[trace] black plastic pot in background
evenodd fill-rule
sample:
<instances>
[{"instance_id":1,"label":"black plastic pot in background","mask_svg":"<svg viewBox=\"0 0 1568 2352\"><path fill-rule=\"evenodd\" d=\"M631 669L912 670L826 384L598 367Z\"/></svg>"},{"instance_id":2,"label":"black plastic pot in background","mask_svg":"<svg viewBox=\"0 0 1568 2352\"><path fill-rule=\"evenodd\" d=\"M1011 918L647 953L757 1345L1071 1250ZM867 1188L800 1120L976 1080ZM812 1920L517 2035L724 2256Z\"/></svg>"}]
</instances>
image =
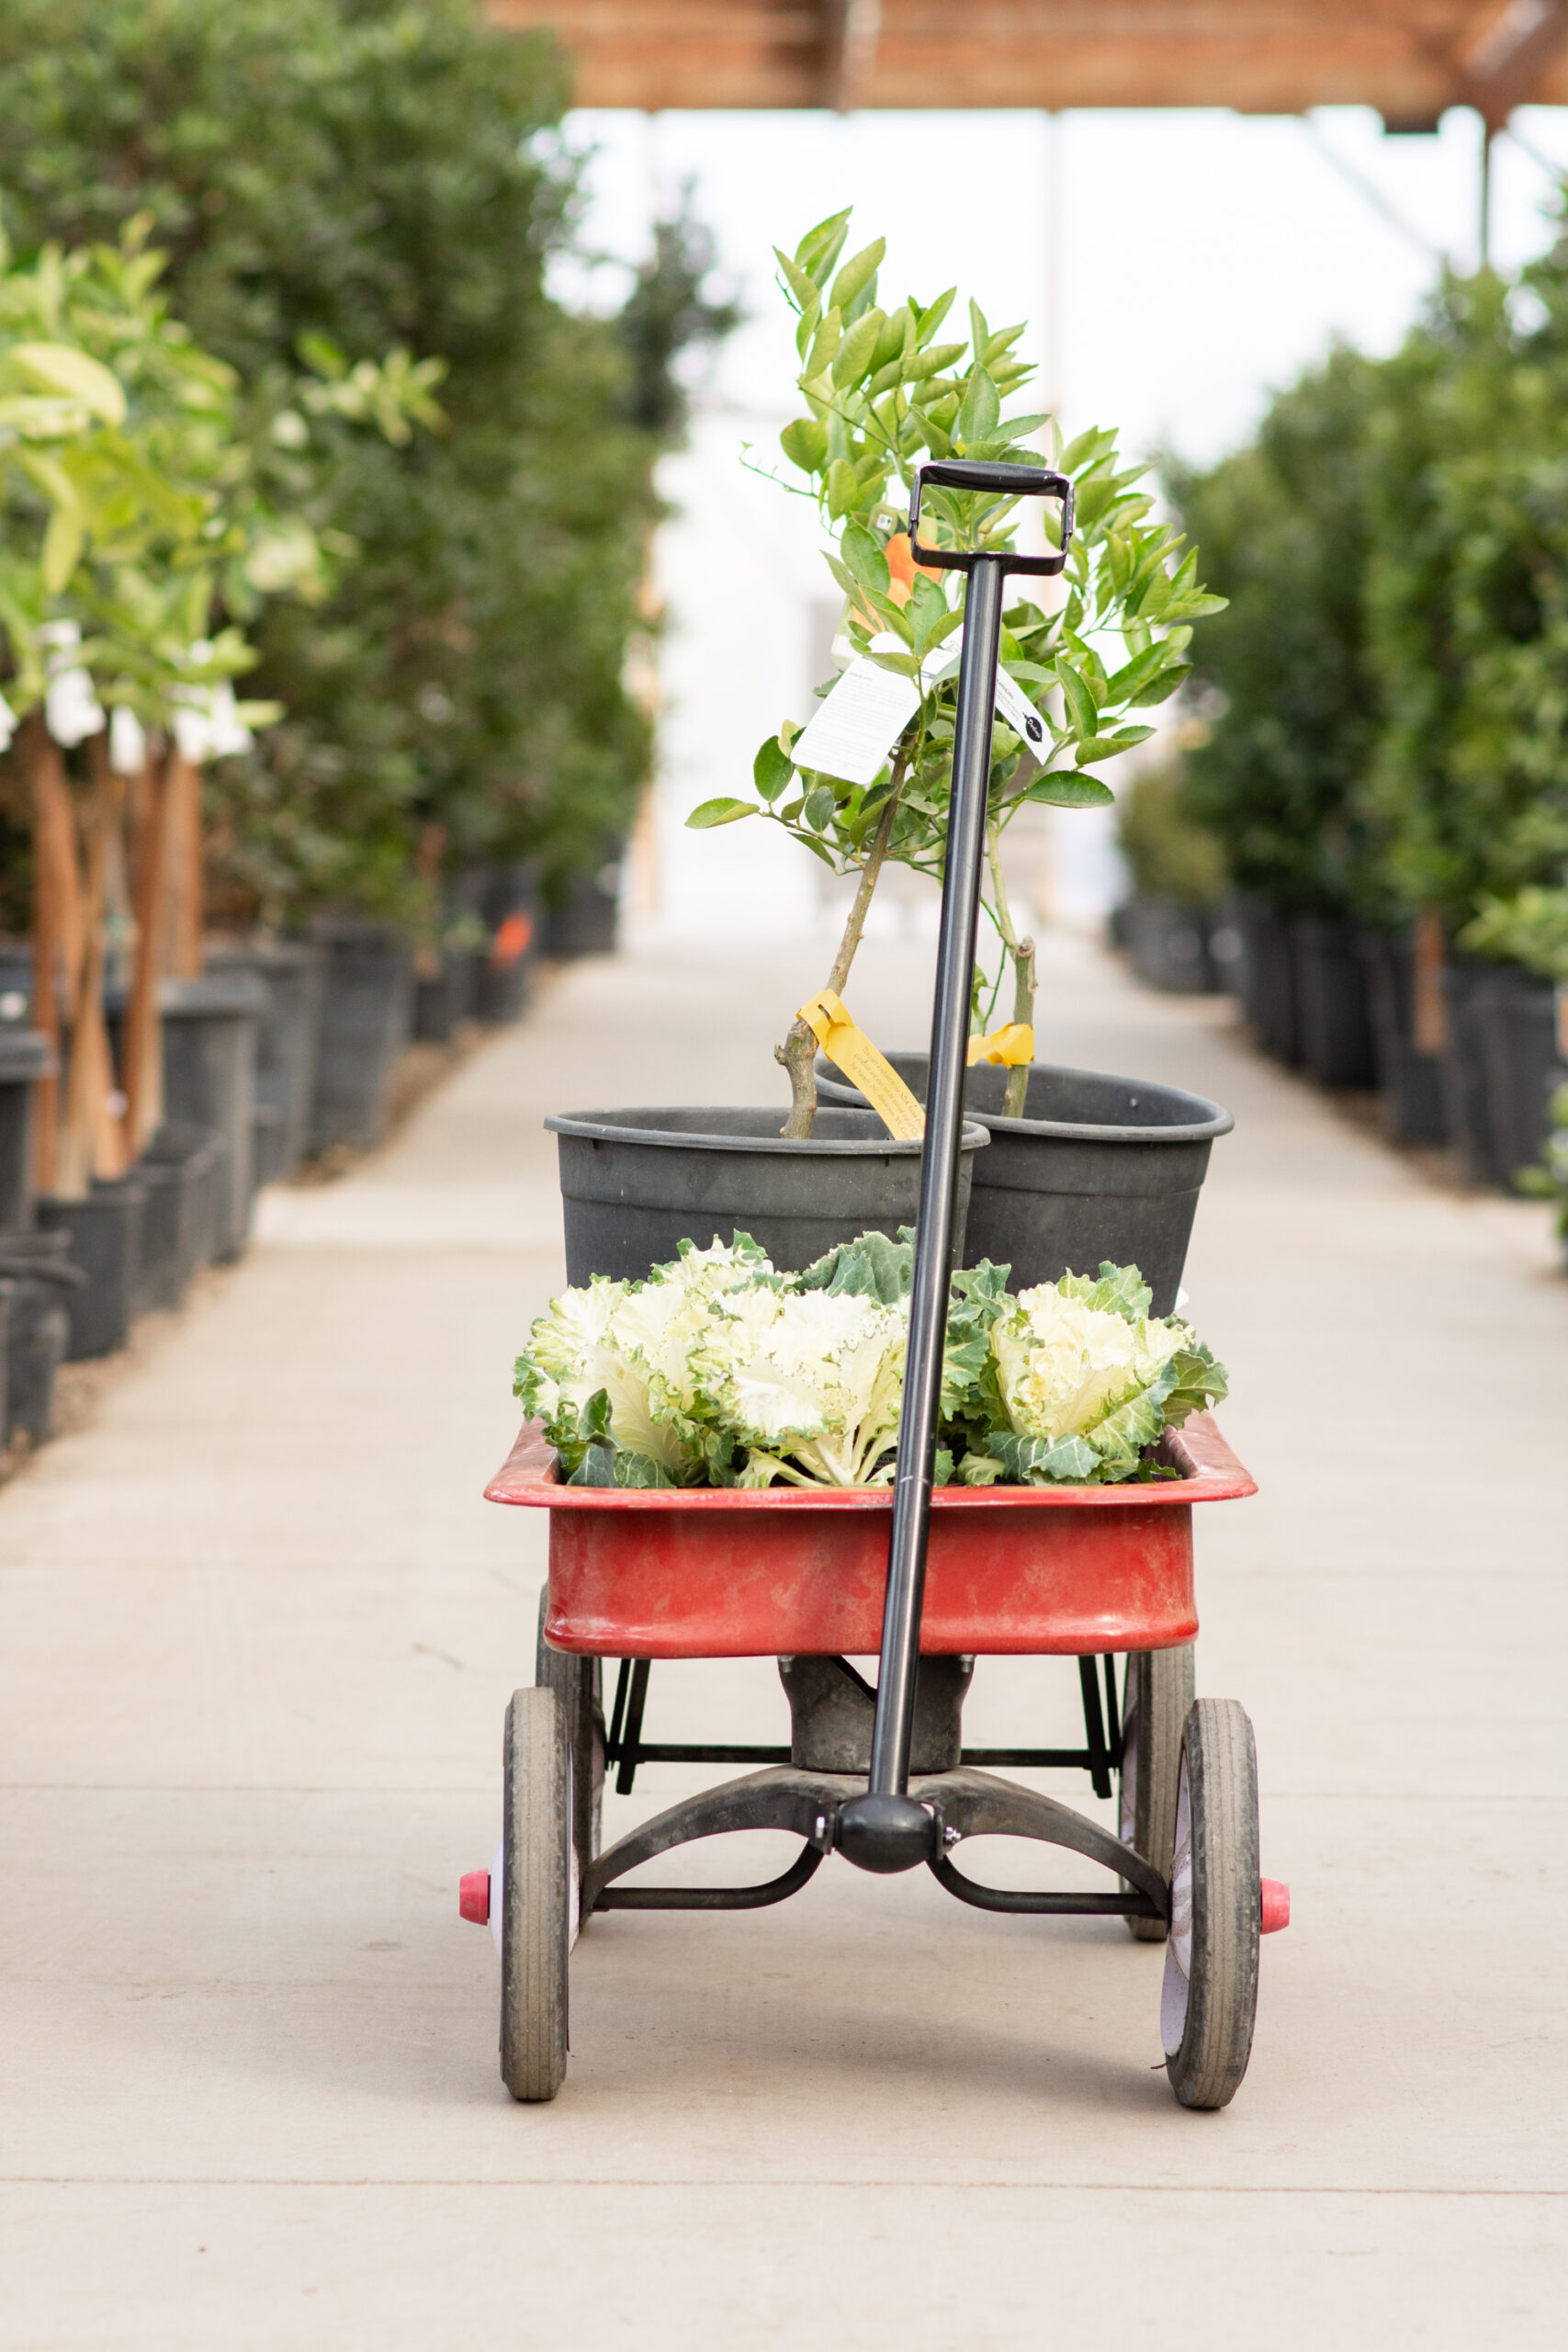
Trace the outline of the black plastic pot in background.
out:
<instances>
[{"instance_id":1,"label":"black plastic pot in background","mask_svg":"<svg viewBox=\"0 0 1568 2352\"><path fill-rule=\"evenodd\" d=\"M55 1380L69 1343L70 1322L67 1302L72 1292L82 1287L85 1277L69 1261L70 1236L67 1232L34 1230L0 1235L0 1276L12 1285L14 1293L5 1328L6 1374L4 1434L7 1444L21 1435L37 1447L52 1435Z\"/></svg>"},{"instance_id":2,"label":"black plastic pot in background","mask_svg":"<svg viewBox=\"0 0 1568 2352\"><path fill-rule=\"evenodd\" d=\"M1359 952L1355 930L1348 922L1315 916L1301 916L1290 925L1298 1040L1303 1065L1321 1084L1333 1087L1371 1088L1376 1081L1377 1071L1366 969Z\"/></svg>"},{"instance_id":3,"label":"black plastic pot in background","mask_svg":"<svg viewBox=\"0 0 1568 2352\"><path fill-rule=\"evenodd\" d=\"M415 975L411 1031L414 1042L423 1044L448 1044L460 1022L466 1017L474 994L473 962L468 956L445 956L434 973Z\"/></svg>"},{"instance_id":4,"label":"black plastic pot in background","mask_svg":"<svg viewBox=\"0 0 1568 2352\"><path fill-rule=\"evenodd\" d=\"M1231 1114L1205 1099L1163 1084L1051 1065L1032 1064L1021 1120L1000 1114L1008 1071L986 1064L969 1071L965 1110L990 1135L990 1147L975 1165L964 1261L1010 1263L1014 1290L1058 1279L1066 1272L1095 1273L1102 1261L1137 1265L1152 1290L1155 1314L1173 1313L1212 1142L1235 1125ZM863 1099L823 1055L816 1066L822 1100L859 1103ZM928 1056L894 1051L887 1058L919 1099L926 1097Z\"/></svg>"},{"instance_id":5,"label":"black plastic pot in background","mask_svg":"<svg viewBox=\"0 0 1568 2352\"><path fill-rule=\"evenodd\" d=\"M215 1260L228 1195L226 1150L222 1139L211 1131L180 1122L168 1122L161 1128L135 1167L135 1176L144 1190L138 1273L132 1300L136 1313L176 1306L198 1266Z\"/></svg>"},{"instance_id":6,"label":"black plastic pot in background","mask_svg":"<svg viewBox=\"0 0 1568 2352\"><path fill-rule=\"evenodd\" d=\"M1356 941L1366 972L1376 1072L1385 1129L1393 1141L1441 1146L1448 1138L1439 1056L1419 1050L1415 1042L1415 954L1412 934L1361 931Z\"/></svg>"},{"instance_id":7,"label":"black plastic pot in background","mask_svg":"<svg viewBox=\"0 0 1568 2352\"><path fill-rule=\"evenodd\" d=\"M213 1254L220 1263L240 1257L247 1241L254 1194L257 1034L267 1007L267 989L254 973L232 969L198 978L164 981L159 993L163 1023L164 1114L169 1121L216 1133L224 1149L226 1182Z\"/></svg>"},{"instance_id":8,"label":"black plastic pot in background","mask_svg":"<svg viewBox=\"0 0 1568 2352\"><path fill-rule=\"evenodd\" d=\"M1448 1035L1440 1059L1445 1114L1450 1143L1469 1181L1478 1184L1504 1184L1512 1172L1503 1166L1499 1138L1494 1122L1485 1001L1497 985L1499 972L1496 967L1451 961L1441 971Z\"/></svg>"},{"instance_id":9,"label":"black plastic pot in background","mask_svg":"<svg viewBox=\"0 0 1568 2352\"><path fill-rule=\"evenodd\" d=\"M484 868L478 894L478 909L486 930L489 946L472 963L473 1015L483 1022L503 1023L518 1018L525 1007L541 946L544 919L537 866L531 860Z\"/></svg>"},{"instance_id":10,"label":"black plastic pot in background","mask_svg":"<svg viewBox=\"0 0 1568 2352\"><path fill-rule=\"evenodd\" d=\"M1478 1020L1484 1045L1496 1180L1511 1188L1521 1170L1541 1164L1551 1124L1549 1110L1551 1098L1568 1074L1558 1058L1555 994L1552 985L1516 967L1502 970L1478 998Z\"/></svg>"},{"instance_id":11,"label":"black plastic pot in background","mask_svg":"<svg viewBox=\"0 0 1568 2352\"><path fill-rule=\"evenodd\" d=\"M307 1148L316 1153L338 1145L365 1149L378 1142L384 1130L393 1066L411 1035L413 979L412 952L387 927L364 922L322 920L315 926L315 937L325 952L318 1051Z\"/></svg>"},{"instance_id":12,"label":"black plastic pot in background","mask_svg":"<svg viewBox=\"0 0 1568 2352\"><path fill-rule=\"evenodd\" d=\"M554 884L545 911L543 952L551 956L567 959L614 953L617 944L618 918L625 841L613 835L604 837L603 861L592 872L563 876Z\"/></svg>"},{"instance_id":13,"label":"black plastic pot in background","mask_svg":"<svg viewBox=\"0 0 1568 2352\"><path fill-rule=\"evenodd\" d=\"M43 1195L37 1204L38 1225L46 1231L60 1231L68 1235L70 1261L86 1277L83 1286L68 1293L66 1303L69 1325L68 1361L101 1356L124 1346L132 1320L144 1192L139 1181L126 1179L95 1183L86 1196L79 1200Z\"/></svg>"},{"instance_id":14,"label":"black plastic pot in background","mask_svg":"<svg viewBox=\"0 0 1568 2352\"><path fill-rule=\"evenodd\" d=\"M1213 993L1221 985L1210 949L1211 912L1168 898L1139 895L1125 907L1125 942L1134 971L1146 984L1166 993Z\"/></svg>"},{"instance_id":15,"label":"black plastic pot in background","mask_svg":"<svg viewBox=\"0 0 1568 2352\"><path fill-rule=\"evenodd\" d=\"M1289 1068L1302 1059L1294 971L1288 922L1269 902L1255 894L1238 893L1226 902L1223 918L1240 942L1240 953L1233 963L1234 980L1245 1015L1264 1051Z\"/></svg>"},{"instance_id":16,"label":"black plastic pot in background","mask_svg":"<svg viewBox=\"0 0 1568 2352\"><path fill-rule=\"evenodd\" d=\"M584 1285L594 1273L640 1280L653 1265L675 1259L683 1238L704 1247L748 1232L783 1271L799 1271L839 1244L870 1229L892 1235L917 1219L921 1145L890 1138L878 1116L868 1109L833 1106L820 1110L810 1139L784 1139L778 1131L785 1114L780 1107L638 1107L553 1114L544 1124L558 1136L569 1283ZM961 1254L976 1156L987 1143L984 1127L966 1122L954 1232Z\"/></svg>"},{"instance_id":17,"label":"black plastic pot in background","mask_svg":"<svg viewBox=\"0 0 1568 2352\"><path fill-rule=\"evenodd\" d=\"M50 1043L41 1034L7 1021L0 1021L0 1231L18 1229L30 1224L34 1192L32 1143L34 1091L38 1080L51 1073L55 1062Z\"/></svg>"},{"instance_id":18,"label":"black plastic pot in background","mask_svg":"<svg viewBox=\"0 0 1568 2352\"><path fill-rule=\"evenodd\" d=\"M225 943L208 949L205 965L209 975L248 974L261 982L265 997L256 1032L253 1174L255 1186L287 1179L296 1170L306 1148L317 1054L324 954L313 942L291 941Z\"/></svg>"}]
</instances>

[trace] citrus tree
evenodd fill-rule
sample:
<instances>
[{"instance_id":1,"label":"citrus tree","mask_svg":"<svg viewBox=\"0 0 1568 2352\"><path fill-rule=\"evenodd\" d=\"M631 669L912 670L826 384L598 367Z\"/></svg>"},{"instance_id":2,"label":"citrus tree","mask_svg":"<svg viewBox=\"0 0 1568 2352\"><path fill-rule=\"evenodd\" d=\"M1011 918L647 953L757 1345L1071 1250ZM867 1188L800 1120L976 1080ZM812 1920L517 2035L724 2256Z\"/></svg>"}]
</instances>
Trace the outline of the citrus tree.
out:
<instances>
[{"instance_id":1,"label":"citrus tree","mask_svg":"<svg viewBox=\"0 0 1568 2352\"><path fill-rule=\"evenodd\" d=\"M1041 727L1034 742L998 718L991 754L984 902L1002 951L989 990L990 1004L1010 967L1017 1024L1033 1030L1034 947L1016 926L1002 875L1001 835L1023 806L1096 807L1113 797L1094 769L1153 732L1139 714L1169 699L1187 675L1191 622L1220 605L1198 582L1195 558L1138 486L1145 469L1122 462L1113 431L1091 428L1057 450L1054 420L1041 413L1003 413L1033 370L1015 355L1024 322L995 329L970 300L960 336L942 338L955 311L957 289L886 308L877 300L883 238L841 262L852 214L844 209L810 229L791 255L777 252L782 288L795 311L803 412L784 429L780 446L828 531L827 563L843 596L843 648L917 684L919 702L874 781L861 786L799 766L792 751L801 730L789 721L761 745L753 768L754 797L728 796L704 803L687 821L699 829L760 817L779 825L839 876L858 875L858 888L826 986L838 994L847 979L880 871L889 860L942 879L945 858L962 607L953 575L917 568L906 527L914 469L928 457L1037 464L1042 434L1074 486L1077 522L1052 605L1021 600L1005 612L1000 662ZM1013 546L1017 502L934 489L922 503L922 522L937 545L968 550ZM808 1135L815 1112L814 1032L798 1018L777 1053L790 1075L793 1102L785 1135ZM1025 1065L1010 1077L1005 1106L1018 1115L1028 1082ZM976 1025L987 1017L977 978Z\"/></svg>"}]
</instances>

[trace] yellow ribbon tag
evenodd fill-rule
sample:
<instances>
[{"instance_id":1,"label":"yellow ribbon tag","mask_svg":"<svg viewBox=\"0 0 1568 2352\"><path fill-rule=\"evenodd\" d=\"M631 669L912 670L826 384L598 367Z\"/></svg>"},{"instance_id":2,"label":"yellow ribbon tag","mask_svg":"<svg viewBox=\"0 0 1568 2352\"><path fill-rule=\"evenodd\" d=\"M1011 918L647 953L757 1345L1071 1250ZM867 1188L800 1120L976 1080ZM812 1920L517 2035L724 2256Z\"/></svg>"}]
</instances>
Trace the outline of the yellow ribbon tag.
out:
<instances>
[{"instance_id":1,"label":"yellow ribbon tag","mask_svg":"<svg viewBox=\"0 0 1568 2352\"><path fill-rule=\"evenodd\" d=\"M970 1067L982 1060L994 1065L1016 1067L1032 1062L1034 1056L1033 1031L1032 1025L1014 1023L1001 1026L988 1035L973 1035L968 1043L967 1062Z\"/></svg>"},{"instance_id":2,"label":"yellow ribbon tag","mask_svg":"<svg viewBox=\"0 0 1568 2352\"><path fill-rule=\"evenodd\" d=\"M799 1008L799 1016L811 1029L822 1049L870 1103L895 1139L908 1140L923 1137L925 1118L919 1102L868 1036L857 1027L838 995L824 989Z\"/></svg>"}]
</instances>

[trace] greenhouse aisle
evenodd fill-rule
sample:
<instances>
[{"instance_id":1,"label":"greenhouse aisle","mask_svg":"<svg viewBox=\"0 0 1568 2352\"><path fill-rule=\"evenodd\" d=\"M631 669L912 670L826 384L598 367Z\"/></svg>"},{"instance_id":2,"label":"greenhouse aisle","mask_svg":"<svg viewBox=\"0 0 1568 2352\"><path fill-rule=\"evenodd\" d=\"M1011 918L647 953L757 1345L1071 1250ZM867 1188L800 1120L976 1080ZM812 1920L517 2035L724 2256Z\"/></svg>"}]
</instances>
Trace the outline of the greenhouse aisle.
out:
<instances>
[{"instance_id":1,"label":"greenhouse aisle","mask_svg":"<svg viewBox=\"0 0 1568 2352\"><path fill-rule=\"evenodd\" d=\"M510 1362L560 1272L549 1107L633 1101L773 1099L769 1044L819 959L780 947L703 965L654 955L572 968L526 1023L468 1061L385 1152L334 1186L270 1194L254 1256L118 1377L90 1429L58 1442L0 1496L5 2046L0 2343L29 2351L300 2346L866 2347L910 2352L1146 2339L1167 2347L1555 2345L1568 2205L1564 2134L1565 1523L1561 1494L1568 1306L1539 1207L1444 1193L1244 1047L1223 1006L1146 996L1090 949L1057 942L1048 956L1041 1036L1051 1056L1188 1082L1235 1108L1237 1132L1216 1148L1189 1269L1191 1316L1233 1374L1224 1426L1263 1488L1201 1528L1199 1688L1244 1700L1258 1731L1266 1870L1293 1886L1294 1924L1267 1944L1252 2073L1223 2115L1178 2111L1158 2063L1159 1954L1111 1922L994 1917L955 1906L927 1876L877 1883L835 1862L792 1905L754 1915L601 1917L574 1958L571 2072L553 2108L514 2108L495 2071L497 1965L489 1937L457 1920L456 1883L496 1842L501 1721L511 1687L529 1679L544 1523L479 1499L513 1432ZM651 1736L778 1738L785 1712L771 1664L662 1668L652 1679ZM1070 1668L981 1664L968 1728L983 1740L1071 1727ZM927 949L868 947L855 1010L884 1043L919 1042ZM610 1806L615 1828L692 1784L665 1766Z\"/></svg>"}]
</instances>

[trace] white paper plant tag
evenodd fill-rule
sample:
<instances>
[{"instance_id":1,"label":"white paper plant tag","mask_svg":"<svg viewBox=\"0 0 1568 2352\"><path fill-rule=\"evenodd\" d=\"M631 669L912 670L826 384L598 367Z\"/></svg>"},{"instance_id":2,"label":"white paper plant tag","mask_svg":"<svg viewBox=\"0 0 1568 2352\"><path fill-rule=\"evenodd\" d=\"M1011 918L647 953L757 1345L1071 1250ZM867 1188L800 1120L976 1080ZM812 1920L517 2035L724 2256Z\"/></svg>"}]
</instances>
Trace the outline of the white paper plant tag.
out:
<instances>
[{"instance_id":1,"label":"white paper plant tag","mask_svg":"<svg viewBox=\"0 0 1568 2352\"><path fill-rule=\"evenodd\" d=\"M1047 732L1045 723L1017 682L998 664L996 681L995 707L1003 720L1032 752L1039 753L1044 745Z\"/></svg>"},{"instance_id":2,"label":"white paper plant tag","mask_svg":"<svg viewBox=\"0 0 1568 2352\"><path fill-rule=\"evenodd\" d=\"M874 782L900 733L919 706L919 690L914 679L883 669L865 657L852 661L789 751L796 768L817 771L862 786Z\"/></svg>"},{"instance_id":3,"label":"white paper plant tag","mask_svg":"<svg viewBox=\"0 0 1568 2352\"><path fill-rule=\"evenodd\" d=\"M1016 681L998 664L996 679L994 707L1005 723L1037 754L1041 752L1047 737L1046 724ZM923 666L922 673L927 689L955 671L960 662L964 632L961 627Z\"/></svg>"},{"instance_id":4,"label":"white paper plant tag","mask_svg":"<svg viewBox=\"0 0 1568 2352\"><path fill-rule=\"evenodd\" d=\"M796 768L822 773L863 786L874 781L897 739L919 705L920 692L915 681L862 656L852 661L790 751ZM1045 744L1046 725L1016 682L998 665L994 706L1005 723L1034 752ZM960 628L922 666L922 682L928 691L959 665L963 633ZM873 652L905 652L903 641L888 631L871 640Z\"/></svg>"}]
</instances>

